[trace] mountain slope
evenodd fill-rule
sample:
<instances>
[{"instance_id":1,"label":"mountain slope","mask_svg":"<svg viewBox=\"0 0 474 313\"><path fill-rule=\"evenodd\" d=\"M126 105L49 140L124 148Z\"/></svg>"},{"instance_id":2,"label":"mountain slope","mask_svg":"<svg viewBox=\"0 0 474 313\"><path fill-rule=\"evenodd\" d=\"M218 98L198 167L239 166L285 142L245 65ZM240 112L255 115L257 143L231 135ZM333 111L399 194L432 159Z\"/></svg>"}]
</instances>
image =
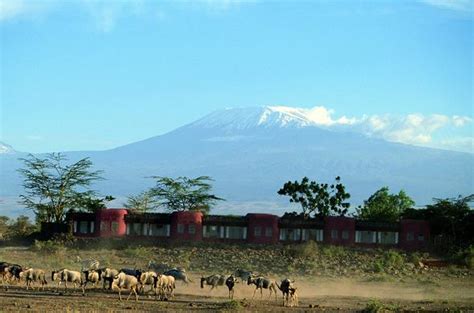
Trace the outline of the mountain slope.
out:
<instances>
[{"instance_id":1,"label":"mountain slope","mask_svg":"<svg viewBox=\"0 0 474 313\"><path fill-rule=\"evenodd\" d=\"M360 134L324 129L324 119L308 110L302 110L278 107L257 108L217 111L193 123L184 126L166 134L106 151L98 152L81 152L67 153L73 161L89 155L97 168L104 170L107 180L96 185L103 194L111 194L119 198L139 192L153 185L153 180L146 178L153 175L168 176L188 176L209 175L215 179L215 192L229 201L220 205L222 209L240 203L238 212L251 211L267 211L271 208L281 207L280 214L287 205L287 199L277 195L276 191L288 180L301 179L304 175L321 182L330 182L339 175L352 195L351 203L359 204L379 188L387 185L394 193L403 188L420 205L430 203L433 197L450 197L473 192L473 171L474 159L472 154L447 151L404 145L366 137ZM21 193L18 178L9 177L8 195ZM0 187L3 196L6 181L2 179ZM19 167L18 163L9 167ZM2 177L5 172L2 165Z\"/></svg>"}]
</instances>

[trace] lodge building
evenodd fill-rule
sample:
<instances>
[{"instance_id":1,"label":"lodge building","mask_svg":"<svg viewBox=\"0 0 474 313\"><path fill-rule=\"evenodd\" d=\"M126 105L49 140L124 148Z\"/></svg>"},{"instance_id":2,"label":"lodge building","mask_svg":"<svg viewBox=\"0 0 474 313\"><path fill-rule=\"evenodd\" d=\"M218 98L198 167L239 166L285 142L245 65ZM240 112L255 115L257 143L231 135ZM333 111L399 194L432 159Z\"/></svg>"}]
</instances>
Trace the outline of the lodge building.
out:
<instances>
[{"instance_id":1,"label":"lodge building","mask_svg":"<svg viewBox=\"0 0 474 313\"><path fill-rule=\"evenodd\" d=\"M280 217L270 214L250 213L244 216L204 215L200 212L187 211L168 213L137 213L124 209L104 209L94 213L68 213L68 219L74 236L83 237L118 238L149 239L159 241L197 241L220 242L237 242L258 244L294 243L312 240L318 242L336 245L370 247L385 246L398 248L406 250L424 250L428 248L430 233L428 221L404 219L397 223L373 222L358 220L353 218L329 216L322 219L304 219L297 217Z\"/></svg>"}]
</instances>

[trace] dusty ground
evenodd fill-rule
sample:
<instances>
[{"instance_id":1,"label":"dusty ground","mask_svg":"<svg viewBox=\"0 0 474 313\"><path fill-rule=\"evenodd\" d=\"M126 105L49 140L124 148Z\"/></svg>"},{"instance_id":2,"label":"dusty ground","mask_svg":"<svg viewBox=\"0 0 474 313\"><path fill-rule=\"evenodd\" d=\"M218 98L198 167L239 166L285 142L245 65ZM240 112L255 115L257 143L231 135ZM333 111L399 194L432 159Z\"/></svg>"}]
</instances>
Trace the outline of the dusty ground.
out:
<instances>
[{"instance_id":1,"label":"dusty ground","mask_svg":"<svg viewBox=\"0 0 474 313\"><path fill-rule=\"evenodd\" d=\"M0 287L0 312L34 311L38 312L119 311L178 311L185 312L198 310L204 312L243 310L257 312L358 311L368 308L382 308L397 311L474 311L474 272L464 267L422 268L408 261L413 257L407 254L399 264L384 262L384 271L374 271L374 265L381 260L389 260L385 251L356 251L330 247L322 247L301 255L288 255L288 248L282 247L229 247L184 247L120 249L101 248L81 250L61 247L50 250L27 247L0 248L0 260L45 269L49 281L51 270L66 267L77 271L79 265L75 260L77 255L87 258L98 258L102 264L117 268L126 267L144 268L150 259L186 268L194 283L187 285L177 282L176 297L170 301L157 301L152 297L140 296L138 301L119 301L117 292L88 289L85 297L78 291L65 293L61 289L58 294L50 282L46 291L26 291L23 283L11 286L7 292ZM227 274L240 267L252 270L277 280L289 277L296 280L300 299L298 308L283 308L280 292L277 300L268 298L268 291L264 291L263 300L258 293L252 300L254 288L245 284L237 284L233 302L227 298L227 288L223 286L211 292L209 288L201 289L199 285L200 275Z\"/></svg>"},{"instance_id":2,"label":"dusty ground","mask_svg":"<svg viewBox=\"0 0 474 313\"><path fill-rule=\"evenodd\" d=\"M453 310L474 311L474 281L445 281L442 287L425 284L413 283L363 282L346 279L340 279L320 280L312 282L301 280L297 281L300 292L299 308L282 308L280 293L277 300L268 297L268 293L264 291L263 300L258 293L252 301L253 287L240 284L236 287L234 301L228 301L225 286L211 292L208 288L200 289L197 277L193 277L195 282L189 285L178 283L176 291L176 298L170 301L156 301L153 296L140 295L139 301L135 303L133 295L129 301L119 301L117 292L88 289L83 297L80 291L69 291L65 293L61 287L59 294L50 284L45 291L33 290L26 291L23 285L11 286L7 291L1 290L0 295L0 306L4 312L33 311L41 312L70 311L189 311L226 311L241 310L259 312L286 312L290 310L294 312L319 311L360 311L367 307L368 303L375 302L389 309L409 311L434 311ZM126 291L123 295L128 296Z\"/></svg>"}]
</instances>

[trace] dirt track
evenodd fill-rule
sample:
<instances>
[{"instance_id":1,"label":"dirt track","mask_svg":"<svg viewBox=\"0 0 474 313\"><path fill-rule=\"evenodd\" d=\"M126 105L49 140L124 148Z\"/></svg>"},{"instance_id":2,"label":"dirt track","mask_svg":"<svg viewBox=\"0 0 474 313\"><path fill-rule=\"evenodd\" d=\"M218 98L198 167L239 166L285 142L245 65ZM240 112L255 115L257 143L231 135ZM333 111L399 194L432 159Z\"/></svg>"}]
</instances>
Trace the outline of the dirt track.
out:
<instances>
[{"instance_id":1,"label":"dirt track","mask_svg":"<svg viewBox=\"0 0 474 313\"><path fill-rule=\"evenodd\" d=\"M242 310L258 312L317 311L356 311L364 309L371 300L375 299L387 306L410 311L439 311L447 309L461 309L467 311L474 311L474 295L469 286L459 286L447 290L443 288L436 289L413 286L401 286L389 283L359 283L347 281L329 281L316 285L300 282L301 294L298 308L283 308L280 293L277 301L268 299L268 293L264 293L263 301L258 293L252 301L253 288L245 285L236 286L235 301L228 301L226 288L222 287L211 292L207 288L200 289L197 282L187 286L178 284L175 300L169 301L157 301L151 296L140 296L139 301L135 303L133 295L129 301L125 301L128 293L124 292L124 301L119 301L117 292L111 292L99 290L87 290L85 297L80 291L69 291L65 295L62 287L59 293L50 285L45 291L33 290L26 291L24 286L11 286L9 290L0 292L0 304L3 311L9 311L13 312L24 311L52 312L59 311L167 311L223 311ZM444 296L438 295L444 289Z\"/></svg>"}]
</instances>

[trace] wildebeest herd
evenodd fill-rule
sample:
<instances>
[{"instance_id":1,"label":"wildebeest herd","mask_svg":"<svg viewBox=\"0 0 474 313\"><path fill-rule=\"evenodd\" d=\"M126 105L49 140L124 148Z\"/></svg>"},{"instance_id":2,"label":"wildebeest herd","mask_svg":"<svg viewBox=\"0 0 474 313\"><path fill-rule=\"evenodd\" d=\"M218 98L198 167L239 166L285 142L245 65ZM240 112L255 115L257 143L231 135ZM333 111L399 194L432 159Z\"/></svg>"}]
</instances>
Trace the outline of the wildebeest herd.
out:
<instances>
[{"instance_id":1,"label":"wildebeest herd","mask_svg":"<svg viewBox=\"0 0 474 313\"><path fill-rule=\"evenodd\" d=\"M88 283L97 289L102 281L102 289L118 290L119 297L122 301L122 291L129 290L128 301L133 293L137 302L140 294L153 294L156 300L169 300L174 298L174 291L176 287L176 281L181 281L186 284L193 283L183 268L169 268L163 264L158 264L152 261L149 262L146 270L131 268L116 269L107 267L100 267L100 262L96 260L84 260L78 259L81 264L81 271L71 270L65 268L51 271L51 279L53 283L57 282L56 291L59 292L61 283L64 283L64 291L67 291L68 283L73 285L75 289L80 288L85 296ZM268 289L270 298L274 295L277 301L277 289L283 293L283 306L298 306L298 300L297 289L294 281L287 278L283 279L279 284L274 280L240 269L229 275L214 274L206 277L201 277L200 284L201 288L209 285L211 290L224 285L229 289L229 299L233 299L236 283L244 283L255 286L252 299L260 289L260 297L263 298L263 289ZM44 290L47 283L45 270L36 268L30 268L6 262L0 262L0 275L5 290L12 283L24 283L27 291L30 288L34 289L33 283Z\"/></svg>"}]
</instances>

